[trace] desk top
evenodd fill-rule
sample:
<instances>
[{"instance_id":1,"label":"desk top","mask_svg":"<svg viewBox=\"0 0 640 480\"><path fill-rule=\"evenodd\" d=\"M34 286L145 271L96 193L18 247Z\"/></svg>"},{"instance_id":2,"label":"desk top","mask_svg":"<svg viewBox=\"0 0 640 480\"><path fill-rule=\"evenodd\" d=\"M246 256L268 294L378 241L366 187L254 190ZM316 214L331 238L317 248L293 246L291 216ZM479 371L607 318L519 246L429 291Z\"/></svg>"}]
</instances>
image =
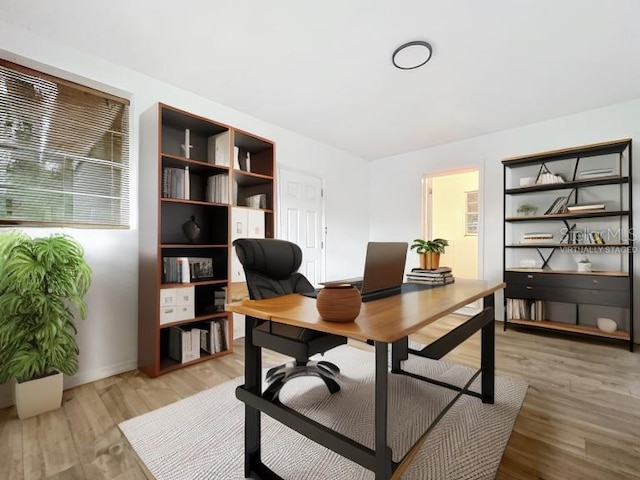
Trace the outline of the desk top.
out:
<instances>
[{"instance_id":1,"label":"desk top","mask_svg":"<svg viewBox=\"0 0 640 480\"><path fill-rule=\"evenodd\" d=\"M263 300L246 300L226 305L226 310L276 322L345 336L363 341L370 340L391 343L401 339L448 314L453 312L474 301L491 294L505 287L504 283L495 281L456 279L455 283L435 288L405 293L369 302L363 303L358 317L353 322L328 322L321 319L316 308L316 300L296 294L287 295Z\"/></svg>"}]
</instances>

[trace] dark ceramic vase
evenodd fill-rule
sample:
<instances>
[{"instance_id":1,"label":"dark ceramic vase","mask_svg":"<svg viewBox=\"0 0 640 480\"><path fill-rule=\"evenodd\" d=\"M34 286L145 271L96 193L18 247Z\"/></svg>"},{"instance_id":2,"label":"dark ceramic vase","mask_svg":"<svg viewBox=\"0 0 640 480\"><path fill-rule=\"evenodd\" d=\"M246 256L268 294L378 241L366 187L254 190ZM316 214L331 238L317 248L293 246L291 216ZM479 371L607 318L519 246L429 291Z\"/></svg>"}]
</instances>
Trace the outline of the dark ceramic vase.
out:
<instances>
[{"instance_id":1,"label":"dark ceramic vase","mask_svg":"<svg viewBox=\"0 0 640 480\"><path fill-rule=\"evenodd\" d=\"M195 216L192 215L189 220L182 224L182 230L185 236L190 243L195 243L200 239L201 229L199 225L195 222Z\"/></svg>"}]
</instances>

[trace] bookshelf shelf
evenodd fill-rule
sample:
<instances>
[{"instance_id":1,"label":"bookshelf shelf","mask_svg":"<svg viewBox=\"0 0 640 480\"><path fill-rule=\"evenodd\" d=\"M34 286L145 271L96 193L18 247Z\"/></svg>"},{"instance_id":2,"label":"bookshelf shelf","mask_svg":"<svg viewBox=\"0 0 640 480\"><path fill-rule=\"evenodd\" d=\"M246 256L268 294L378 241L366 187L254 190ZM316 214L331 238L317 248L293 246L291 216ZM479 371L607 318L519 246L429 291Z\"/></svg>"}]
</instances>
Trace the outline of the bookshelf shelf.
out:
<instances>
[{"instance_id":1,"label":"bookshelf shelf","mask_svg":"<svg viewBox=\"0 0 640 480\"><path fill-rule=\"evenodd\" d=\"M505 313L504 330L510 326L529 327L538 331L551 330L627 342L630 350L634 349L633 288L633 235L631 138L522 156L503 160L504 182L504 207L503 276L506 284L504 300ZM602 332L597 326L597 317L613 318L619 328L613 333ZM554 212L549 214L515 215L518 211Z\"/></svg>"},{"instance_id":2,"label":"bookshelf shelf","mask_svg":"<svg viewBox=\"0 0 640 480\"><path fill-rule=\"evenodd\" d=\"M609 333L603 332L596 327L570 324L545 320L540 321L520 319L510 319L509 323L536 328L547 329L563 332L568 332L613 339L628 341L630 340L630 336L628 332L620 331Z\"/></svg>"},{"instance_id":3,"label":"bookshelf shelf","mask_svg":"<svg viewBox=\"0 0 640 480\"><path fill-rule=\"evenodd\" d=\"M154 377L182 367L233 353L233 314L223 310L236 259L232 243L236 233L236 204L255 203L257 198L267 208L257 209L247 205L239 208L246 212L260 210L252 218L252 228L272 237L275 229L275 156L275 145L271 141L164 104L157 104L141 116L141 157L157 159L151 166L141 165L139 205L140 222L138 364L140 369L150 376Z\"/></svg>"}]
</instances>

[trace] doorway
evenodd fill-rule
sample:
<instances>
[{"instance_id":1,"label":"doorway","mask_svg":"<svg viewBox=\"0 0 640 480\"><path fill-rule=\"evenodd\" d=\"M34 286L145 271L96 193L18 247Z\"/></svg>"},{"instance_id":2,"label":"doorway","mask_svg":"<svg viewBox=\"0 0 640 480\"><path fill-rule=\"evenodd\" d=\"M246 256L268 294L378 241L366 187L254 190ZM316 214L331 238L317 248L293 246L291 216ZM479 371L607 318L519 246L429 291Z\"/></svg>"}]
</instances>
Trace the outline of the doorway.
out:
<instances>
[{"instance_id":1,"label":"doorway","mask_svg":"<svg viewBox=\"0 0 640 480\"><path fill-rule=\"evenodd\" d=\"M299 245L302 250L303 258L299 271L316 287L324 280L324 205L322 179L310 175L306 173L281 168L278 172L278 238L290 241Z\"/></svg>"},{"instance_id":2,"label":"doorway","mask_svg":"<svg viewBox=\"0 0 640 480\"><path fill-rule=\"evenodd\" d=\"M455 278L463 278L476 279L481 277L479 257L480 211L479 172L477 168L457 171L434 174L424 177L423 181L424 193L424 234L426 239L443 238L448 240L449 245L441 256L440 265L450 267ZM471 305L471 310L475 311L480 305Z\"/></svg>"}]
</instances>

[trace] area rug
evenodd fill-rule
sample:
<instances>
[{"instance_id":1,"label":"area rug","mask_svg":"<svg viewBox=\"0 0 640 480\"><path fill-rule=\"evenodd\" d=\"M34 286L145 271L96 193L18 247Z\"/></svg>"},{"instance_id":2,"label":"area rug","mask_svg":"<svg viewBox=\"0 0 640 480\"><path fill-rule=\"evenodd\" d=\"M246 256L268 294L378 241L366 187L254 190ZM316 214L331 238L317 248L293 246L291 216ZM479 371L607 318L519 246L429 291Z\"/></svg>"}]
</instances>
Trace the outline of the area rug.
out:
<instances>
[{"instance_id":1,"label":"area rug","mask_svg":"<svg viewBox=\"0 0 640 480\"><path fill-rule=\"evenodd\" d=\"M120 428L147 468L158 480L243 479L243 438L244 404L235 398L234 389L244 381L238 378L175 403L121 423ZM494 479L528 386L523 380L496 376L496 402L490 406L474 396L463 395L433 429L414 460L401 478L415 480ZM374 444L373 416L374 412L374 353L345 345L327 352L323 359L333 362L341 368L339 380L341 391L331 396L318 378L311 377L292 379L282 390L280 396L283 403L371 448ZM263 414L262 454L263 462L285 479L373 479L373 473L317 444ZM403 375L391 375L389 401L389 438L395 462L399 460L456 393ZM406 370L463 387L473 373L473 369L450 362L429 360L412 356L403 365ZM480 377L472 385L472 390L479 391Z\"/></svg>"}]
</instances>

